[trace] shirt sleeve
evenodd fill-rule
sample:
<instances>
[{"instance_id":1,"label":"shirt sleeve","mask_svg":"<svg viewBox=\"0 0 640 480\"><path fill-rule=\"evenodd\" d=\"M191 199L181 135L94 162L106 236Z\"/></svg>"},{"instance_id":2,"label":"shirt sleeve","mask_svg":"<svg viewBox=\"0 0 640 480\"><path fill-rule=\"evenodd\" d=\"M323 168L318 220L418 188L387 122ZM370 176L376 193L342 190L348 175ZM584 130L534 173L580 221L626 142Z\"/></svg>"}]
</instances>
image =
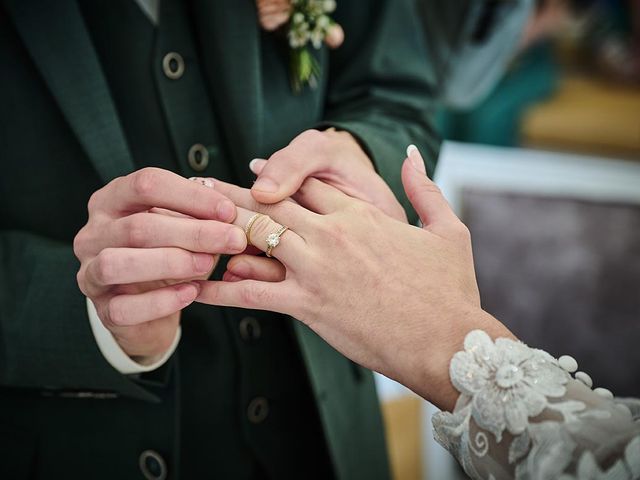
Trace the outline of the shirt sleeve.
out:
<instances>
[{"instance_id":1,"label":"shirt sleeve","mask_svg":"<svg viewBox=\"0 0 640 480\"><path fill-rule=\"evenodd\" d=\"M134 360L121 348L109 330L103 324L99 317L94 304L88 297L86 301L89 320L92 331L97 344L100 351L109 364L118 371L123 374L138 374L156 370L166 363L176 350L181 337L181 329L179 326L175 337L167 352L159 356L138 358Z\"/></svg>"}]
</instances>

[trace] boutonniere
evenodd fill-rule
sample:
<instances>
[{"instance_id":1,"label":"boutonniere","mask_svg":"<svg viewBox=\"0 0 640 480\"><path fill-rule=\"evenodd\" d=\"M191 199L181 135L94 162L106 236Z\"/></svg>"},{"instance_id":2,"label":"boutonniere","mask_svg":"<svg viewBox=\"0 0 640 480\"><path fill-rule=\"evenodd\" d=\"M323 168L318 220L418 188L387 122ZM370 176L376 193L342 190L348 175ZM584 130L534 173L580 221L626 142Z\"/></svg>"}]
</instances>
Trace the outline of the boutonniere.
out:
<instances>
[{"instance_id":1,"label":"boutonniere","mask_svg":"<svg viewBox=\"0 0 640 480\"><path fill-rule=\"evenodd\" d=\"M311 48L318 50L325 44L330 48L337 48L344 42L344 30L329 15L336 9L336 0L256 0L260 23L265 30L273 31L285 26L290 50L290 73L292 88L297 93L307 85L312 88L316 88L320 72L320 65L312 53Z\"/></svg>"}]
</instances>

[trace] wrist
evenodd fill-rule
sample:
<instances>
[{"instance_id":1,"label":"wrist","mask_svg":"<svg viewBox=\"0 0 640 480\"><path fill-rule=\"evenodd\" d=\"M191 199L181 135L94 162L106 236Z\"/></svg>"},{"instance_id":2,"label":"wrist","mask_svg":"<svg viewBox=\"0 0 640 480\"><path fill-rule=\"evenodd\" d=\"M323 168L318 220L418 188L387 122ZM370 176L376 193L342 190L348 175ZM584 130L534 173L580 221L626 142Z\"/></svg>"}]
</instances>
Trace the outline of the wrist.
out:
<instances>
[{"instance_id":1,"label":"wrist","mask_svg":"<svg viewBox=\"0 0 640 480\"><path fill-rule=\"evenodd\" d=\"M345 153L375 171L375 167L372 160L371 160L358 139L349 132L344 130L338 130L333 127L331 127L321 132L326 135L326 137L332 141L333 147L332 151L337 155L345 155Z\"/></svg>"},{"instance_id":2,"label":"wrist","mask_svg":"<svg viewBox=\"0 0 640 480\"><path fill-rule=\"evenodd\" d=\"M402 378L401 382L406 384L415 392L441 409L449 411L453 410L459 394L451 382L449 372L449 367L451 360L456 353L464 349L464 339L469 332L476 329L484 330L492 339L503 337L516 339L514 335L500 322L482 309L476 306L457 310L454 316L446 316L452 320L439 319L438 323L443 326L442 332L434 332L432 322L424 322L428 329L423 337L422 345L416 347L415 354L407 356L407 366L403 369L407 374L409 378Z\"/></svg>"}]
</instances>

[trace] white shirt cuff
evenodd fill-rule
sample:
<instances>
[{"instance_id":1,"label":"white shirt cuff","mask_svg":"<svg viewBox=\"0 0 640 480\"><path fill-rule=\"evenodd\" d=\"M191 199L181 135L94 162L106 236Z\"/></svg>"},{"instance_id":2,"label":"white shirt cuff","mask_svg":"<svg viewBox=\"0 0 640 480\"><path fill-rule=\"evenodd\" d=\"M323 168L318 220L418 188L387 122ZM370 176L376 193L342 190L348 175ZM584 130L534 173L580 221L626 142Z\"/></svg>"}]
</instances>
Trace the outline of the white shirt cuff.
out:
<instances>
[{"instance_id":1,"label":"white shirt cuff","mask_svg":"<svg viewBox=\"0 0 640 480\"><path fill-rule=\"evenodd\" d=\"M93 302L88 297L86 300L88 314L90 325L99 349L107 361L117 370L123 374L137 374L152 371L162 366L171 356L175 351L179 343L181 335L181 327L178 327L176 335L169 349L161 356L156 361L156 357L147 359L143 359L143 364L133 360L119 345L111 333L103 324L99 317Z\"/></svg>"}]
</instances>

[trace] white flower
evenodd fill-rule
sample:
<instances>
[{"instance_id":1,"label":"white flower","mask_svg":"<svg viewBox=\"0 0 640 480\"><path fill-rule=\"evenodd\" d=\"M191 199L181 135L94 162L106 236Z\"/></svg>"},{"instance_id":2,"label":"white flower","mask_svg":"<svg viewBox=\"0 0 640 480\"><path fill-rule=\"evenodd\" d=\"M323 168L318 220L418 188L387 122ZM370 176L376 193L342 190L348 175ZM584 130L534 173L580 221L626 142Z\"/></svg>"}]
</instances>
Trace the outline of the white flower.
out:
<instances>
[{"instance_id":1,"label":"white flower","mask_svg":"<svg viewBox=\"0 0 640 480\"><path fill-rule=\"evenodd\" d=\"M496 339L495 345L485 331L475 330L467 335L464 343L465 351L456 353L451 361L450 370L451 379L454 385L462 394L472 397L472 417L479 426L493 433L499 443L505 427L513 436L524 432L528 424L528 418L540 414L548 404L547 397L562 397L565 393L568 374L558 366L557 361L545 352L527 347L523 343L503 338Z\"/></svg>"},{"instance_id":2,"label":"white flower","mask_svg":"<svg viewBox=\"0 0 640 480\"><path fill-rule=\"evenodd\" d=\"M309 30L309 24L303 21L303 22L296 25L291 28L288 34L289 43L292 48L300 48L305 46L309 40L311 36L311 32Z\"/></svg>"},{"instance_id":3,"label":"white flower","mask_svg":"<svg viewBox=\"0 0 640 480\"><path fill-rule=\"evenodd\" d=\"M330 26L331 22L330 18L326 15L321 15L316 21L316 28L325 30Z\"/></svg>"},{"instance_id":4,"label":"white flower","mask_svg":"<svg viewBox=\"0 0 640 480\"><path fill-rule=\"evenodd\" d=\"M315 49L320 49L322 46L324 35L322 32L314 31L315 32L311 33L310 38L312 44Z\"/></svg>"},{"instance_id":5,"label":"white flower","mask_svg":"<svg viewBox=\"0 0 640 480\"><path fill-rule=\"evenodd\" d=\"M336 8L336 1L334 0L324 0L323 8L326 13L332 13Z\"/></svg>"}]
</instances>

